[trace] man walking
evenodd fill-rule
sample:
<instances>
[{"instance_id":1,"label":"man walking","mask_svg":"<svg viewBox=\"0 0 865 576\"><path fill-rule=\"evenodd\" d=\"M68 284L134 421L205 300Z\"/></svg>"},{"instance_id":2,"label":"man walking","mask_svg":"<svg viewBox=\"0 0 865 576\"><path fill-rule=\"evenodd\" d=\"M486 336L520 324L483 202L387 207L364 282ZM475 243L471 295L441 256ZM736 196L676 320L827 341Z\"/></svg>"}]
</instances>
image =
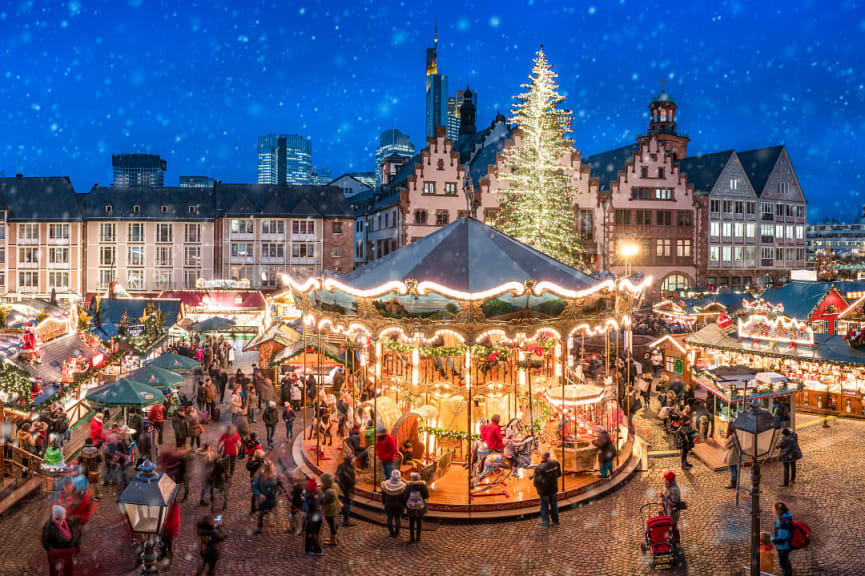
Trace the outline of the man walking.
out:
<instances>
[{"instance_id":1,"label":"man walking","mask_svg":"<svg viewBox=\"0 0 865 576\"><path fill-rule=\"evenodd\" d=\"M545 452L542 456L542 461L535 470L534 481L534 485L540 499L541 527L549 527L551 518L553 524L558 525L559 521L557 498L558 486L558 478L562 475L561 466L557 461L551 459L549 452Z\"/></svg>"}]
</instances>

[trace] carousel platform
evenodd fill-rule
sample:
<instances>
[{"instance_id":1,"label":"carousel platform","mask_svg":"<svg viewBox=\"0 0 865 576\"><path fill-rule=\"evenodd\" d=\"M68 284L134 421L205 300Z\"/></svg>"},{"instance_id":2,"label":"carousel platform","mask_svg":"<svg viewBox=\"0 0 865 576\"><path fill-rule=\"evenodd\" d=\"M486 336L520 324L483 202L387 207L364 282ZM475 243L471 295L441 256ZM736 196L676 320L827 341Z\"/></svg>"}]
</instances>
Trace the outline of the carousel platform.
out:
<instances>
[{"instance_id":1,"label":"carousel platform","mask_svg":"<svg viewBox=\"0 0 865 576\"><path fill-rule=\"evenodd\" d=\"M453 462L446 473L430 484L430 495L426 517L451 522L486 520L492 521L518 518L538 513L539 501L531 479L531 470L521 470L521 476L512 476L502 483L495 483L489 487L485 481L472 491L473 496L469 497L468 472L460 462ZM601 479L594 473L569 473L565 475L565 490L559 492L559 508L565 508L577 505L597 498L619 487L640 467L642 443L629 440L622 447L619 454L619 462L611 479ZM298 437L292 445L293 460L306 475L318 477L325 473L333 474L343 459L343 452L340 444L335 437L332 445L321 445L322 453L316 465L315 440ZM353 504L376 511L382 510L381 496L377 488L374 492L372 483L358 475Z\"/></svg>"}]
</instances>

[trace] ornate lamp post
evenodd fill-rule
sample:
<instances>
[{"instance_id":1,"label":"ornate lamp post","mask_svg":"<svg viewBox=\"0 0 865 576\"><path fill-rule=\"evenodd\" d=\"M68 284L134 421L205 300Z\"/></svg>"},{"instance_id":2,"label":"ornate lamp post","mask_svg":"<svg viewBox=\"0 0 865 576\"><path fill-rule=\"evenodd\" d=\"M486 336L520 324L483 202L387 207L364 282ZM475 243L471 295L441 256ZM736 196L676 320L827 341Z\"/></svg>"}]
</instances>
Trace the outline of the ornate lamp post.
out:
<instances>
[{"instance_id":1,"label":"ornate lamp post","mask_svg":"<svg viewBox=\"0 0 865 576\"><path fill-rule=\"evenodd\" d=\"M141 555L141 566L140 575L145 576L156 576L159 571L156 563L159 537L167 517L168 509L174 499L178 488L175 482L163 473L155 471L155 467L148 459L139 466L139 471L116 501L128 522L131 530L135 533L147 535Z\"/></svg>"},{"instance_id":2,"label":"ornate lamp post","mask_svg":"<svg viewBox=\"0 0 865 576\"><path fill-rule=\"evenodd\" d=\"M762 461L766 459L771 452L777 439L778 429L771 413L761 408L759 402L753 402L747 411L740 412L732 426L735 432L734 439L741 454L750 458L752 463L751 478L752 485L751 494L751 555L750 566L751 574L760 574L760 504L759 499L761 474L760 469Z\"/></svg>"}]
</instances>

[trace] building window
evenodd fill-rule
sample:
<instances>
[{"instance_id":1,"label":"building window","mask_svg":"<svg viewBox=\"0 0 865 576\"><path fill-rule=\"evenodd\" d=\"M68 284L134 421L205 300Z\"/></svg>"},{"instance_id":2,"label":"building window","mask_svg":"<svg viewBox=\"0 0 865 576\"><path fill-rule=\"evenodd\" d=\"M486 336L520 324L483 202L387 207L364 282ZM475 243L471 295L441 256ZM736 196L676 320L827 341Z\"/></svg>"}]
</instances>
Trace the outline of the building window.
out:
<instances>
[{"instance_id":1,"label":"building window","mask_svg":"<svg viewBox=\"0 0 865 576\"><path fill-rule=\"evenodd\" d=\"M659 226L670 226L672 223L672 211L656 211L656 224Z\"/></svg>"},{"instance_id":2,"label":"building window","mask_svg":"<svg viewBox=\"0 0 865 576\"><path fill-rule=\"evenodd\" d=\"M725 262L729 262L731 261L732 253L732 247L730 246L722 246L722 260Z\"/></svg>"},{"instance_id":3,"label":"building window","mask_svg":"<svg viewBox=\"0 0 865 576\"><path fill-rule=\"evenodd\" d=\"M263 220L262 223L262 234L279 235L284 235L285 229L285 222L282 220Z\"/></svg>"},{"instance_id":4,"label":"building window","mask_svg":"<svg viewBox=\"0 0 865 576\"><path fill-rule=\"evenodd\" d=\"M49 224L48 230L49 234L49 240L69 240L70 234L70 228L69 224Z\"/></svg>"},{"instance_id":5,"label":"building window","mask_svg":"<svg viewBox=\"0 0 865 576\"><path fill-rule=\"evenodd\" d=\"M343 230L343 223L339 221L335 221L333 222L332 223L332 234L342 234Z\"/></svg>"},{"instance_id":6,"label":"building window","mask_svg":"<svg viewBox=\"0 0 865 576\"><path fill-rule=\"evenodd\" d=\"M113 206L110 204L105 204L104 209L105 213L107 214L111 214L113 211Z\"/></svg>"},{"instance_id":7,"label":"building window","mask_svg":"<svg viewBox=\"0 0 865 576\"><path fill-rule=\"evenodd\" d=\"M133 243L143 243L145 240L144 223L129 223L127 228L127 232L128 242Z\"/></svg>"},{"instance_id":8,"label":"building window","mask_svg":"<svg viewBox=\"0 0 865 576\"><path fill-rule=\"evenodd\" d=\"M774 247L761 247L761 259L764 265L768 262L768 265L771 265L774 258Z\"/></svg>"},{"instance_id":9,"label":"building window","mask_svg":"<svg viewBox=\"0 0 865 576\"><path fill-rule=\"evenodd\" d=\"M692 226L692 213L689 211L679 211L677 214L677 226Z\"/></svg>"},{"instance_id":10,"label":"building window","mask_svg":"<svg viewBox=\"0 0 865 576\"><path fill-rule=\"evenodd\" d=\"M677 257L682 258L691 258L691 239L677 239L676 244L676 253Z\"/></svg>"},{"instance_id":11,"label":"building window","mask_svg":"<svg viewBox=\"0 0 865 576\"><path fill-rule=\"evenodd\" d=\"M156 246L156 266L165 267L169 267L173 265L172 263L173 247L171 246Z\"/></svg>"},{"instance_id":12,"label":"building window","mask_svg":"<svg viewBox=\"0 0 865 576\"><path fill-rule=\"evenodd\" d=\"M641 168L641 178L648 178L648 167L644 166L642 167Z\"/></svg>"},{"instance_id":13,"label":"building window","mask_svg":"<svg viewBox=\"0 0 865 576\"><path fill-rule=\"evenodd\" d=\"M446 210L437 210L436 213L436 225L439 226L447 225L449 221L449 212Z\"/></svg>"},{"instance_id":14,"label":"building window","mask_svg":"<svg viewBox=\"0 0 865 576\"><path fill-rule=\"evenodd\" d=\"M445 195L450 196L456 196L456 183L448 182L449 183L445 183Z\"/></svg>"},{"instance_id":15,"label":"building window","mask_svg":"<svg viewBox=\"0 0 865 576\"><path fill-rule=\"evenodd\" d=\"M187 209L188 214L196 214L197 210L195 205L189 205L188 204Z\"/></svg>"},{"instance_id":16,"label":"building window","mask_svg":"<svg viewBox=\"0 0 865 576\"><path fill-rule=\"evenodd\" d=\"M6 253L5 248L0 248L0 264L5 264L6 261L5 256Z\"/></svg>"},{"instance_id":17,"label":"building window","mask_svg":"<svg viewBox=\"0 0 865 576\"><path fill-rule=\"evenodd\" d=\"M252 257L252 243L237 242L231 243L231 257Z\"/></svg>"},{"instance_id":18,"label":"building window","mask_svg":"<svg viewBox=\"0 0 865 576\"><path fill-rule=\"evenodd\" d=\"M133 206L133 213L137 214L141 212L141 206L137 204L136 204L134 205Z\"/></svg>"},{"instance_id":19,"label":"building window","mask_svg":"<svg viewBox=\"0 0 865 576\"><path fill-rule=\"evenodd\" d=\"M19 288L25 289L30 288L38 288L38 278L39 274L38 271L19 271Z\"/></svg>"},{"instance_id":20,"label":"building window","mask_svg":"<svg viewBox=\"0 0 865 576\"><path fill-rule=\"evenodd\" d=\"M39 260L39 248L19 248L18 257L18 264L38 264Z\"/></svg>"},{"instance_id":21,"label":"building window","mask_svg":"<svg viewBox=\"0 0 865 576\"><path fill-rule=\"evenodd\" d=\"M263 243L261 247L262 250L261 255L264 258L284 258L284 244L278 243Z\"/></svg>"},{"instance_id":22,"label":"building window","mask_svg":"<svg viewBox=\"0 0 865 576\"><path fill-rule=\"evenodd\" d=\"M129 246L127 250L127 266L132 267L143 267L145 264L145 246Z\"/></svg>"},{"instance_id":23,"label":"building window","mask_svg":"<svg viewBox=\"0 0 865 576\"><path fill-rule=\"evenodd\" d=\"M723 200L725 201L722 201L722 211L725 215L729 215L732 211L732 201L727 200Z\"/></svg>"},{"instance_id":24,"label":"building window","mask_svg":"<svg viewBox=\"0 0 865 576\"><path fill-rule=\"evenodd\" d=\"M720 201L718 200L710 200L710 212L716 214L720 212Z\"/></svg>"},{"instance_id":25,"label":"building window","mask_svg":"<svg viewBox=\"0 0 865 576\"><path fill-rule=\"evenodd\" d=\"M169 243L173 242L173 225L169 223L157 223L156 230L156 243Z\"/></svg>"},{"instance_id":26,"label":"building window","mask_svg":"<svg viewBox=\"0 0 865 576\"><path fill-rule=\"evenodd\" d=\"M311 243L292 243L292 258L314 258L315 254L315 245Z\"/></svg>"},{"instance_id":27,"label":"building window","mask_svg":"<svg viewBox=\"0 0 865 576\"><path fill-rule=\"evenodd\" d=\"M804 207L802 206L797 206L796 209L796 217L799 218L804 218Z\"/></svg>"},{"instance_id":28,"label":"building window","mask_svg":"<svg viewBox=\"0 0 865 576\"><path fill-rule=\"evenodd\" d=\"M738 239L743 238L744 234L744 223L736 222L733 227L733 236Z\"/></svg>"},{"instance_id":29,"label":"building window","mask_svg":"<svg viewBox=\"0 0 865 576\"><path fill-rule=\"evenodd\" d=\"M230 230L232 234L254 234L254 226L252 220L243 220L233 219L230 223Z\"/></svg>"},{"instance_id":30,"label":"building window","mask_svg":"<svg viewBox=\"0 0 865 576\"><path fill-rule=\"evenodd\" d=\"M184 267L188 267L199 268L201 265L201 246L184 246Z\"/></svg>"},{"instance_id":31,"label":"building window","mask_svg":"<svg viewBox=\"0 0 865 576\"><path fill-rule=\"evenodd\" d=\"M804 239L804 226L798 224L795 228L795 236L797 240L801 240Z\"/></svg>"},{"instance_id":32,"label":"building window","mask_svg":"<svg viewBox=\"0 0 865 576\"><path fill-rule=\"evenodd\" d=\"M748 265L753 265L755 257L755 247L751 246L745 246L745 260ZM746 284L750 284L749 280Z\"/></svg>"},{"instance_id":33,"label":"building window","mask_svg":"<svg viewBox=\"0 0 865 576\"><path fill-rule=\"evenodd\" d=\"M25 223L23 224L19 224L18 231L19 241L38 241L39 237L39 231L38 224L32 223Z\"/></svg>"},{"instance_id":34,"label":"building window","mask_svg":"<svg viewBox=\"0 0 865 576\"><path fill-rule=\"evenodd\" d=\"M690 283L687 277L679 274L672 274L663 281L661 288L661 292L675 292L679 290L687 289L690 287Z\"/></svg>"},{"instance_id":35,"label":"building window","mask_svg":"<svg viewBox=\"0 0 865 576\"><path fill-rule=\"evenodd\" d=\"M184 270L184 288L191 289L196 288L198 280L200 276L200 270Z\"/></svg>"},{"instance_id":36,"label":"building window","mask_svg":"<svg viewBox=\"0 0 865 576\"><path fill-rule=\"evenodd\" d=\"M615 223L618 225L630 225L630 210L615 210Z\"/></svg>"},{"instance_id":37,"label":"building window","mask_svg":"<svg viewBox=\"0 0 865 576\"><path fill-rule=\"evenodd\" d=\"M781 224L776 224L775 227L775 238L781 240L779 239L783 239L784 233L784 226Z\"/></svg>"},{"instance_id":38,"label":"building window","mask_svg":"<svg viewBox=\"0 0 865 576\"><path fill-rule=\"evenodd\" d=\"M789 192L789 183L787 182L778 182L778 192L781 194L788 194Z\"/></svg>"},{"instance_id":39,"label":"building window","mask_svg":"<svg viewBox=\"0 0 865 576\"><path fill-rule=\"evenodd\" d=\"M444 170L444 161L443 159L439 159L437 162L437 169L440 170Z\"/></svg>"},{"instance_id":40,"label":"building window","mask_svg":"<svg viewBox=\"0 0 865 576\"><path fill-rule=\"evenodd\" d=\"M417 209L414 215L414 223L417 225L425 225L427 222L427 210Z\"/></svg>"},{"instance_id":41,"label":"building window","mask_svg":"<svg viewBox=\"0 0 865 576\"><path fill-rule=\"evenodd\" d=\"M100 233L99 238L101 242L115 242L117 238L116 237L116 227L114 223L100 223L99 228Z\"/></svg>"},{"instance_id":42,"label":"building window","mask_svg":"<svg viewBox=\"0 0 865 576\"><path fill-rule=\"evenodd\" d=\"M594 237L593 231L594 213L592 210L580 210L579 214L580 220L580 238L590 240Z\"/></svg>"},{"instance_id":43,"label":"building window","mask_svg":"<svg viewBox=\"0 0 865 576\"><path fill-rule=\"evenodd\" d=\"M98 281L98 288L101 290L107 289L111 283L114 279L114 269L99 269L97 281Z\"/></svg>"},{"instance_id":44,"label":"building window","mask_svg":"<svg viewBox=\"0 0 865 576\"><path fill-rule=\"evenodd\" d=\"M789 239L793 239L794 237L794 226L790 225L788 225L784 228L786 228L786 238Z\"/></svg>"},{"instance_id":45,"label":"building window","mask_svg":"<svg viewBox=\"0 0 865 576\"><path fill-rule=\"evenodd\" d=\"M311 220L296 220L292 222L292 231L293 235L315 235L315 222Z\"/></svg>"},{"instance_id":46,"label":"building window","mask_svg":"<svg viewBox=\"0 0 865 576\"><path fill-rule=\"evenodd\" d=\"M165 205L161 205L160 208L160 212L163 213L167 213L168 211L168 207Z\"/></svg>"},{"instance_id":47,"label":"building window","mask_svg":"<svg viewBox=\"0 0 865 576\"><path fill-rule=\"evenodd\" d=\"M754 215L755 213L755 202L747 202L746 205L746 211L748 215Z\"/></svg>"},{"instance_id":48,"label":"building window","mask_svg":"<svg viewBox=\"0 0 865 576\"><path fill-rule=\"evenodd\" d=\"M779 262L779 263L783 261L784 259L784 249L782 248L776 248L775 251L775 260Z\"/></svg>"},{"instance_id":49,"label":"building window","mask_svg":"<svg viewBox=\"0 0 865 576\"><path fill-rule=\"evenodd\" d=\"M743 262L744 258L744 248L740 246L736 246L734 250L734 262L741 264Z\"/></svg>"},{"instance_id":50,"label":"building window","mask_svg":"<svg viewBox=\"0 0 865 576\"><path fill-rule=\"evenodd\" d=\"M784 214L784 209L785 205L780 203L775 205L775 215L778 216L783 216Z\"/></svg>"},{"instance_id":51,"label":"building window","mask_svg":"<svg viewBox=\"0 0 865 576\"><path fill-rule=\"evenodd\" d=\"M710 246L710 262L715 263L720 261L720 246Z\"/></svg>"},{"instance_id":52,"label":"building window","mask_svg":"<svg viewBox=\"0 0 865 576\"><path fill-rule=\"evenodd\" d=\"M655 189L655 200L673 200L673 193L672 189Z\"/></svg>"},{"instance_id":53,"label":"building window","mask_svg":"<svg viewBox=\"0 0 865 576\"><path fill-rule=\"evenodd\" d=\"M69 289L69 271L48 271L48 288L55 289Z\"/></svg>"},{"instance_id":54,"label":"building window","mask_svg":"<svg viewBox=\"0 0 865 576\"><path fill-rule=\"evenodd\" d=\"M386 212L385 214L384 212L384 228L389 228L390 226L390 212Z\"/></svg>"},{"instance_id":55,"label":"building window","mask_svg":"<svg viewBox=\"0 0 865 576\"><path fill-rule=\"evenodd\" d=\"M756 226L754 223L746 223L745 226L745 233L746 237L751 238L755 238Z\"/></svg>"},{"instance_id":56,"label":"building window","mask_svg":"<svg viewBox=\"0 0 865 576\"><path fill-rule=\"evenodd\" d=\"M633 187L632 190L632 199L637 200L647 200L651 199L651 195L652 193L650 188L640 187Z\"/></svg>"},{"instance_id":57,"label":"building window","mask_svg":"<svg viewBox=\"0 0 865 576\"><path fill-rule=\"evenodd\" d=\"M658 176L656 176L660 179L663 179L665 176L665 170L663 167L659 167L658 170Z\"/></svg>"},{"instance_id":58,"label":"building window","mask_svg":"<svg viewBox=\"0 0 865 576\"><path fill-rule=\"evenodd\" d=\"M342 246L332 246L331 249L331 257L335 258L339 258L342 257Z\"/></svg>"},{"instance_id":59,"label":"building window","mask_svg":"<svg viewBox=\"0 0 865 576\"><path fill-rule=\"evenodd\" d=\"M734 178L730 179L730 189L733 190L737 190L738 188L739 181L737 178Z\"/></svg>"},{"instance_id":60,"label":"building window","mask_svg":"<svg viewBox=\"0 0 865 576\"><path fill-rule=\"evenodd\" d=\"M672 256L672 239L656 239L656 256L660 258L667 258Z\"/></svg>"},{"instance_id":61,"label":"building window","mask_svg":"<svg viewBox=\"0 0 865 576\"><path fill-rule=\"evenodd\" d=\"M735 201L734 204L734 213L737 214L744 214L744 202L742 201Z\"/></svg>"},{"instance_id":62,"label":"building window","mask_svg":"<svg viewBox=\"0 0 865 576\"><path fill-rule=\"evenodd\" d=\"M172 271L169 267L169 269L154 269L154 288L159 289L166 289L171 288L173 275L172 276Z\"/></svg>"},{"instance_id":63,"label":"building window","mask_svg":"<svg viewBox=\"0 0 865 576\"><path fill-rule=\"evenodd\" d=\"M190 244L197 244L201 243L201 224L184 224L184 239L185 243Z\"/></svg>"},{"instance_id":64,"label":"building window","mask_svg":"<svg viewBox=\"0 0 865 576\"><path fill-rule=\"evenodd\" d=\"M435 193L435 183L433 182L424 182L423 190L423 194L428 195L434 195Z\"/></svg>"},{"instance_id":65,"label":"building window","mask_svg":"<svg viewBox=\"0 0 865 576\"><path fill-rule=\"evenodd\" d=\"M635 225L639 226L646 225L651 225L651 211L645 210L635 210Z\"/></svg>"},{"instance_id":66,"label":"building window","mask_svg":"<svg viewBox=\"0 0 865 576\"><path fill-rule=\"evenodd\" d=\"M48 260L49 264L69 264L69 248L48 248Z\"/></svg>"}]
</instances>

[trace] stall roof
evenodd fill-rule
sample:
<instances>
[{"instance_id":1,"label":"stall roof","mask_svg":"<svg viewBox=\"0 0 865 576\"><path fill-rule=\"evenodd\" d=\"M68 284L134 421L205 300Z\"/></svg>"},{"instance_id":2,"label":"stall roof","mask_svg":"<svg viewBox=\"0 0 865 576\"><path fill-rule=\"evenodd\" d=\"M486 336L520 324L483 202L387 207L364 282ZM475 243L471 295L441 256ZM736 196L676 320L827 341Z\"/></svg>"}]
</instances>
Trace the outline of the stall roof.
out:
<instances>
[{"instance_id":1,"label":"stall roof","mask_svg":"<svg viewBox=\"0 0 865 576\"><path fill-rule=\"evenodd\" d=\"M260 291L226 290L180 290L176 291L163 291L160 295L160 299L169 298L175 298L181 300L186 307L198 307L203 305L205 297L209 305L216 306L228 310L238 310L245 309L264 310L266 306L265 298Z\"/></svg>"},{"instance_id":2,"label":"stall roof","mask_svg":"<svg viewBox=\"0 0 865 576\"><path fill-rule=\"evenodd\" d=\"M367 289L379 286L389 281L403 281L410 279L435 282L451 289L469 292L481 292L512 281L523 282L527 280L548 281L572 290L583 290L599 285L599 281L582 272L567 266L474 219L462 218L419 240L344 276L341 280L356 289Z\"/></svg>"},{"instance_id":3,"label":"stall roof","mask_svg":"<svg viewBox=\"0 0 865 576\"><path fill-rule=\"evenodd\" d=\"M848 292L860 292L865 291L865 282L861 281L833 282L818 282L792 281L782 287L765 290L760 296L766 303L776 305L780 303L784 305L784 314L801 321L807 321L813 311L823 300L834 284L845 299Z\"/></svg>"},{"instance_id":4,"label":"stall roof","mask_svg":"<svg viewBox=\"0 0 865 576\"><path fill-rule=\"evenodd\" d=\"M715 324L710 324L686 339L685 342L690 345L709 347L802 360L819 361L837 363L860 364L865 365L865 350L850 347L841 335L819 334L814 334L814 347L800 345L795 348L785 344L773 345L768 342L762 341L755 343L749 339L739 341L735 336L731 336L725 333Z\"/></svg>"}]
</instances>

